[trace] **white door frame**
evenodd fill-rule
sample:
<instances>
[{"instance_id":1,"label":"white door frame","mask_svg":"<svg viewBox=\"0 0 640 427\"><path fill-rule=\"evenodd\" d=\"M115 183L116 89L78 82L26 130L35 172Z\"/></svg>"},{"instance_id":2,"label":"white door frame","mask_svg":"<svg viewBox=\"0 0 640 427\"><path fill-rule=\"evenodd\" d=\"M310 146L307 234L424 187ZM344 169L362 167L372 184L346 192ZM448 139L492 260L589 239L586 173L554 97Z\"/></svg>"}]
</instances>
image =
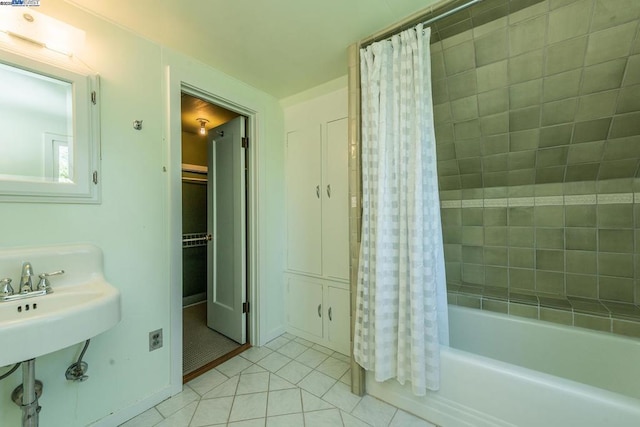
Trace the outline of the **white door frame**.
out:
<instances>
[{"instance_id":1,"label":"white door frame","mask_svg":"<svg viewBox=\"0 0 640 427\"><path fill-rule=\"evenodd\" d=\"M181 178L182 173L181 162L182 142L181 117L181 93L187 93L245 116L248 120L247 133L249 140L247 166L248 170L247 183L248 188L247 207L247 243L248 247L247 258L248 273L247 278L247 296L251 308L247 318L248 331L247 340L255 345L259 345L260 330L259 317L260 309L258 279L258 187L258 151L257 132L258 112L245 106L206 90L206 84L197 85L184 80L169 69L167 95L169 116L167 134L169 138L168 151L168 210L170 280L170 371L170 394L174 395L182 391L182 364L183 358L182 351L182 201Z\"/></svg>"}]
</instances>

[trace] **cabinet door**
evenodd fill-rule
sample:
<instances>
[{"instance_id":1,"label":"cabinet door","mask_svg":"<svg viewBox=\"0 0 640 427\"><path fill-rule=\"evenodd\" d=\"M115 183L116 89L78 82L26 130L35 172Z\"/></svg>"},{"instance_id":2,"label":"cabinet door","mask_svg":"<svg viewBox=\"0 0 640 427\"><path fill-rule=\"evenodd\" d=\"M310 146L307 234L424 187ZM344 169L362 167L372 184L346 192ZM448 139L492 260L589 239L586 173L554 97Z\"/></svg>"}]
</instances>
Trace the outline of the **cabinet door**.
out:
<instances>
[{"instance_id":1,"label":"cabinet door","mask_svg":"<svg viewBox=\"0 0 640 427\"><path fill-rule=\"evenodd\" d=\"M327 339L333 344L333 348L346 355L350 355L350 295L348 290L331 286L327 286L327 299L326 299L328 326Z\"/></svg>"},{"instance_id":2,"label":"cabinet door","mask_svg":"<svg viewBox=\"0 0 640 427\"><path fill-rule=\"evenodd\" d=\"M348 181L348 144L347 119L345 118L327 123L327 135L324 155L323 194L324 199L322 205L322 240L323 272L324 276L335 279L348 280L349 276Z\"/></svg>"},{"instance_id":3,"label":"cabinet door","mask_svg":"<svg viewBox=\"0 0 640 427\"><path fill-rule=\"evenodd\" d=\"M287 269L321 275L321 262L321 128L319 124L299 130L287 133L286 167L287 229Z\"/></svg>"},{"instance_id":4,"label":"cabinet door","mask_svg":"<svg viewBox=\"0 0 640 427\"><path fill-rule=\"evenodd\" d=\"M323 287L321 284L306 280L303 278L294 277L288 279L287 290L287 318L288 324L295 328L316 336L322 339L323 335L323 321L322 317L323 309L322 301L323 295Z\"/></svg>"}]
</instances>

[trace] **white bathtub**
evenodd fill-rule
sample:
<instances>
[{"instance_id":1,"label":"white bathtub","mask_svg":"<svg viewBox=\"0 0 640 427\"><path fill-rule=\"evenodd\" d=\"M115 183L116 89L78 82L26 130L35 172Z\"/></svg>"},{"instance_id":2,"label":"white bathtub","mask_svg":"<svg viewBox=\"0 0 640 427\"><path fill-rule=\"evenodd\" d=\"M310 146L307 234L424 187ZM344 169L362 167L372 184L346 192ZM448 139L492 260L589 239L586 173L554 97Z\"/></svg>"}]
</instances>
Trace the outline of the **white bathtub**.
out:
<instances>
[{"instance_id":1,"label":"white bathtub","mask_svg":"<svg viewBox=\"0 0 640 427\"><path fill-rule=\"evenodd\" d=\"M445 427L454 426L521 426L525 427L580 426L609 427L640 426L640 340L621 337L615 335L455 306L449 306L451 348L444 348L441 353L441 390L421 398L412 396L409 385L402 387L394 380L377 384L371 375L367 375L367 392L372 395Z\"/></svg>"}]
</instances>

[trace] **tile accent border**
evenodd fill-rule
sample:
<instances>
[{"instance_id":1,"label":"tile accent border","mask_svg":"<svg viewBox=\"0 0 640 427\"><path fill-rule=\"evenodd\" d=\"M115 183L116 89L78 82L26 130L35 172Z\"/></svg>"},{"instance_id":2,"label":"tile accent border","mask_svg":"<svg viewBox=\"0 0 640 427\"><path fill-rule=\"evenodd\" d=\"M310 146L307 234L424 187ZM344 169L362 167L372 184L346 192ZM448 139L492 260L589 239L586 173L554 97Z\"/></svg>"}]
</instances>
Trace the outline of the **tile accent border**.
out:
<instances>
[{"instance_id":1,"label":"tile accent border","mask_svg":"<svg viewBox=\"0 0 640 427\"><path fill-rule=\"evenodd\" d=\"M564 196L565 205L592 205L597 203L597 195L593 194L594 195L568 195Z\"/></svg>"},{"instance_id":2,"label":"tile accent border","mask_svg":"<svg viewBox=\"0 0 640 427\"><path fill-rule=\"evenodd\" d=\"M524 197L484 199L444 200L440 201L442 209L461 208L504 207L522 207L545 206L580 205L628 204L640 203L640 193L620 193L616 194L598 194L576 195Z\"/></svg>"}]
</instances>

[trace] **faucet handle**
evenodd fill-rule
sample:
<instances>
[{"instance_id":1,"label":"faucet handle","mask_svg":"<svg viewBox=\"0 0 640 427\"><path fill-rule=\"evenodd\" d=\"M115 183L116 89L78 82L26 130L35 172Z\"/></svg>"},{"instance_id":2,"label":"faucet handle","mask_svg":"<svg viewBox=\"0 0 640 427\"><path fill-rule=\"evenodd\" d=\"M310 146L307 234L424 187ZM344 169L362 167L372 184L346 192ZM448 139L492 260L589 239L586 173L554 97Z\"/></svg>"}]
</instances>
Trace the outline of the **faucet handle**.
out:
<instances>
[{"instance_id":1,"label":"faucet handle","mask_svg":"<svg viewBox=\"0 0 640 427\"><path fill-rule=\"evenodd\" d=\"M13 295L14 293L13 287L11 285L12 278L5 278L0 280L0 297L4 297Z\"/></svg>"},{"instance_id":2,"label":"faucet handle","mask_svg":"<svg viewBox=\"0 0 640 427\"><path fill-rule=\"evenodd\" d=\"M40 290L46 290L48 294L52 291L50 283L47 278L51 276L59 275L64 274L64 270L60 270L49 273L43 273L39 275L40 281L39 281L37 289Z\"/></svg>"}]
</instances>

